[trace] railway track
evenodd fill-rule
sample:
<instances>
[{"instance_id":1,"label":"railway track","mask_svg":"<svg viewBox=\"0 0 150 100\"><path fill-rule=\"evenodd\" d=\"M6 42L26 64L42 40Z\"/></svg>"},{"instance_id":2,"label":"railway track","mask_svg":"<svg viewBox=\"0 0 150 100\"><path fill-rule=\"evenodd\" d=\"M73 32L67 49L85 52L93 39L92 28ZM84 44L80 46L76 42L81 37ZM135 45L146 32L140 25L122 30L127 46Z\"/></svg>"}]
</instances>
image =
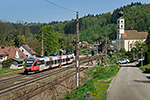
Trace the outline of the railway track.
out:
<instances>
[{"instance_id":1,"label":"railway track","mask_svg":"<svg viewBox=\"0 0 150 100\"><path fill-rule=\"evenodd\" d=\"M70 77L75 75L76 73L74 69L73 71L72 71L68 73L53 80L45 83L41 85L31 89L26 92L23 92L21 95L21 93L18 95L10 99L15 100L27 100L36 95L48 89L51 90L55 89L55 87ZM79 71L82 71L86 68L83 68Z\"/></svg>"},{"instance_id":2,"label":"railway track","mask_svg":"<svg viewBox=\"0 0 150 100\"><path fill-rule=\"evenodd\" d=\"M0 96L3 96L4 93L5 95L10 93L11 92L15 91L16 90L20 89L20 87L25 87L25 86L35 82L38 82L42 80L57 74L60 73L67 71L67 70L71 68L63 68L58 70L57 70L50 73L42 74L42 76L39 76L39 75L35 77L31 78L30 79L19 82L18 83L9 85L2 88L0 88Z\"/></svg>"},{"instance_id":3,"label":"railway track","mask_svg":"<svg viewBox=\"0 0 150 100\"><path fill-rule=\"evenodd\" d=\"M35 83L47 78L58 74L59 73L65 72L66 71L70 69L75 66L75 63L70 64L72 65L68 65L72 67L68 67L64 68L54 71L55 70L45 71L31 75L28 75L22 74L12 77L5 79L0 80L0 97L5 96L3 95L8 95L10 93L20 89L21 88L26 87L27 85ZM98 56L94 57L92 57L80 60L80 65L86 62L88 62L96 59L100 57ZM71 72L73 73L76 71ZM81 68L80 70L82 70Z\"/></svg>"},{"instance_id":4,"label":"railway track","mask_svg":"<svg viewBox=\"0 0 150 100\"><path fill-rule=\"evenodd\" d=\"M53 70L42 71L42 72L29 75L27 75L23 73L21 73L16 76L8 77L10 78L1 79L0 82L1 86L0 84L0 89L7 86L8 85L10 85L16 83L20 81L24 81L34 77L41 76L42 74L46 74L51 72L55 70L54 69L58 68L56 67L57 68L53 68ZM52 68L51 67L51 69L52 69Z\"/></svg>"}]
</instances>

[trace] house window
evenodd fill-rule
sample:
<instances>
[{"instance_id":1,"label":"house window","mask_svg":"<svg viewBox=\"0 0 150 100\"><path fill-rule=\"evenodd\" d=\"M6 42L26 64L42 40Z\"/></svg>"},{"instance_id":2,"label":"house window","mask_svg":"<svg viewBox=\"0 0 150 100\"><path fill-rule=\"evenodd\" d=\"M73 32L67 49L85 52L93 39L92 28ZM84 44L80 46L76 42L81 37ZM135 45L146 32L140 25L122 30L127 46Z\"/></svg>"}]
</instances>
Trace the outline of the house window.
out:
<instances>
[{"instance_id":1,"label":"house window","mask_svg":"<svg viewBox=\"0 0 150 100\"><path fill-rule=\"evenodd\" d=\"M134 41L133 43L133 48L134 46Z\"/></svg>"},{"instance_id":2,"label":"house window","mask_svg":"<svg viewBox=\"0 0 150 100\"><path fill-rule=\"evenodd\" d=\"M132 44L130 44L130 48L132 48Z\"/></svg>"},{"instance_id":3,"label":"house window","mask_svg":"<svg viewBox=\"0 0 150 100\"><path fill-rule=\"evenodd\" d=\"M121 28L123 28L123 25L121 25Z\"/></svg>"},{"instance_id":4,"label":"house window","mask_svg":"<svg viewBox=\"0 0 150 100\"><path fill-rule=\"evenodd\" d=\"M120 22L123 23L123 20Z\"/></svg>"},{"instance_id":5,"label":"house window","mask_svg":"<svg viewBox=\"0 0 150 100\"><path fill-rule=\"evenodd\" d=\"M3 59L3 57L4 56L0 55L0 59Z\"/></svg>"},{"instance_id":6,"label":"house window","mask_svg":"<svg viewBox=\"0 0 150 100\"><path fill-rule=\"evenodd\" d=\"M24 52L24 50L21 51Z\"/></svg>"}]
</instances>

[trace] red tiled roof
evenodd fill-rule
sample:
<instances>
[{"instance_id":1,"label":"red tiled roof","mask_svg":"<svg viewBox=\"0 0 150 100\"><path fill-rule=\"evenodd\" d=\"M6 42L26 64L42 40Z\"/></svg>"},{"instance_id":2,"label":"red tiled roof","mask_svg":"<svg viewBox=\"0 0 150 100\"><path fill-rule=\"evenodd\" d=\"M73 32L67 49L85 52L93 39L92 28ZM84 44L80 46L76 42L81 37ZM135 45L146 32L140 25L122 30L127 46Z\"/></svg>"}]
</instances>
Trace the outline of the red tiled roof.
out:
<instances>
[{"instance_id":1,"label":"red tiled roof","mask_svg":"<svg viewBox=\"0 0 150 100\"><path fill-rule=\"evenodd\" d=\"M6 55L8 54L4 51L0 50L0 55Z\"/></svg>"},{"instance_id":2,"label":"red tiled roof","mask_svg":"<svg viewBox=\"0 0 150 100\"><path fill-rule=\"evenodd\" d=\"M37 54L26 44L23 44L24 47L29 50L32 54L33 55Z\"/></svg>"},{"instance_id":3,"label":"red tiled roof","mask_svg":"<svg viewBox=\"0 0 150 100\"><path fill-rule=\"evenodd\" d=\"M3 46L0 46L0 55L8 55L7 58L7 59L12 58L14 58L16 54L16 50L17 52L18 48L14 46L5 47Z\"/></svg>"},{"instance_id":4,"label":"red tiled roof","mask_svg":"<svg viewBox=\"0 0 150 100\"><path fill-rule=\"evenodd\" d=\"M18 51L19 53L20 58L22 58L27 59L28 57L20 50Z\"/></svg>"},{"instance_id":5,"label":"red tiled roof","mask_svg":"<svg viewBox=\"0 0 150 100\"><path fill-rule=\"evenodd\" d=\"M146 39L148 34L148 32L137 32L137 30L125 30L124 34L122 34L122 37L125 39Z\"/></svg>"}]
</instances>

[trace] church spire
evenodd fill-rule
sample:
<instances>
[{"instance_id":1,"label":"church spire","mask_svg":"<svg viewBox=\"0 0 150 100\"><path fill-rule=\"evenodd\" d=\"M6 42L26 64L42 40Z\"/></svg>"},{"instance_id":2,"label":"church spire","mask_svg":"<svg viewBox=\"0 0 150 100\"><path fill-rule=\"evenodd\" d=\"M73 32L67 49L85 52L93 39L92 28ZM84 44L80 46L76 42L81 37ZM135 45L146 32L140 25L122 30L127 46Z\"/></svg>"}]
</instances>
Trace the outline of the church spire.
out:
<instances>
[{"instance_id":1,"label":"church spire","mask_svg":"<svg viewBox=\"0 0 150 100\"><path fill-rule=\"evenodd\" d=\"M120 16L117 20L117 39L121 39L121 34L125 33L124 32L125 24L125 19L122 17L124 13L121 11L117 14Z\"/></svg>"}]
</instances>

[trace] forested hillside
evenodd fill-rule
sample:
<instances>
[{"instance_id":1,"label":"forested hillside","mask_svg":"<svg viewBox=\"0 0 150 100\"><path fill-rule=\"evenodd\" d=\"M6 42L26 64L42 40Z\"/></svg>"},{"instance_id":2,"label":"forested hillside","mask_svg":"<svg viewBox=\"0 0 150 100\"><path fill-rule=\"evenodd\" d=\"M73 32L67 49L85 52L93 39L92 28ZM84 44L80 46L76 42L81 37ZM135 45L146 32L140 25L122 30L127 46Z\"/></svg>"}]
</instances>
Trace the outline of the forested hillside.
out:
<instances>
[{"instance_id":1,"label":"forested hillside","mask_svg":"<svg viewBox=\"0 0 150 100\"><path fill-rule=\"evenodd\" d=\"M84 41L82 40L89 41L101 41L105 40L104 35L107 28L107 33L110 40L112 39L116 39L117 30L117 26L116 21L118 17L118 13L121 9L124 13L123 17L125 18L125 29L128 30L148 31L150 26L150 4L132 3L130 5L126 5L122 7L118 8L113 11L113 13L109 12L101 14L93 15L89 14L79 19L79 27L80 41ZM35 42L38 44L40 44L36 37L38 33L42 26L47 25L52 25L54 28L55 26L54 30L61 34L75 34L76 32L76 20L74 19L71 20L62 22L54 21L47 23L28 23L26 22L24 23L20 21L16 23L7 22L3 21L0 21L0 45L13 45L18 46L18 47L24 43L30 44L28 45L31 46L35 47L36 50L37 46L34 45L34 41ZM33 40L30 42L26 42L30 40ZM80 16L80 11L79 14ZM60 36L63 37L65 36Z\"/></svg>"},{"instance_id":2,"label":"forested hillside","mask_svg":"<svg viewBox=\"0 0 150 100\"><path fill-rule=\"evenodd\" d=\"M131 4L114 10L112 14L110 12L97 15L92 15L88 14L88 15L84 17L79 19L80 23L79 24L80 36L80 40L92 40L94 41L104 39L104 35L107 27L109 39L116 39L117 29L116 21L118 17L118 13L121 9L124 13L125 23L125 29L128 30L129 30L148 31L150 26L150 4L132 3ZM66 34L70 33L74 34L76 30L76 24L75 20L70 20L72 21L64 22L59 22L61 23L56 22L48 23L56 27L56 29L55 30L60 32L61 33L66 33Z\"/></svg>"},{"instance_id":3,"label":"forested hillside","mask_svg":"<svg viewBox=\"0 0 150 100\"><path fill-rule=\"evenodd\" d=\"M88 15L82 18L80 18L79 28L80 32L80 38L81 42L83 40L89 41L87 40L94 40L92 41L100 40L100 41L104 39L104 36L106 28L108 33L109 39L116 39L117 29L116 21L118 17L118 13L121 9L124 13L125 23L125 29L128 30L129 30L148 31L150 26L150 4L132 3L130 4L132 5L128 5L114 10L112 14L110 12L97 15L96 16L88 14ZM57 31L59 31L60 33L64 33L63 32L67 34L70 33L74 34L76 30L75 26L76 26L75 20L72 20L67 22L61 23L50 23L50 24L55 26Z\"/></svg>"}]
</instances>

